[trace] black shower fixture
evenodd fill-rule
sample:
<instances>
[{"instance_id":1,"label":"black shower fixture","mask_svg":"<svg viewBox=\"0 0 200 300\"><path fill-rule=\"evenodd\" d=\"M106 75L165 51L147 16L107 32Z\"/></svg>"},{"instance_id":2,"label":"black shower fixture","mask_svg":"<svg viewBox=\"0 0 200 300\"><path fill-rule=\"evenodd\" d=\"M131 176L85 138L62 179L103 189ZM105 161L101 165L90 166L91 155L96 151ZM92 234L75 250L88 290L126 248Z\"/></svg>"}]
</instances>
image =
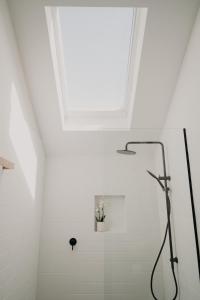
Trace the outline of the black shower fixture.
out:
<instances>
[{"instance_id":1,"label":"black shower fixture","mask_svg":"<svg viewBox=\"0 0 200 300\"><path fill-rule=\"evenodd\" d=\"M117 153L124 154L136 154L136 152L127 148L131 145L145 144L152 145L157 145L161 146L162 159L163 167L163 176L158 177L151 172L147 170L148 173L158 182L162 189L165 193L166 204L167 218L167 224L166 226L164 238L158 255L152 271L150 284L151 290L152 295L155 300L159 300L157 299L154 293L153 287L153 283L154 273L161 255L163 249L166 241L167 235L168 233L169 237L170 259L171 268L174 280L175 286L175 294L173 298L171 299L175 300L177 298L178 292L178 288L174 267L174 263L178 263L178 258L174 257L173 250L173 242L172 237L171 222L170 218L171 212L171 207L170 203L169 192L168 181L171 179L170 176L167 176L166 168L165 153L164 145L162 142L156 141L133 141L126 143L125 148L125 149L121 150L117 150Z\"/></svg>"}]
</instances>

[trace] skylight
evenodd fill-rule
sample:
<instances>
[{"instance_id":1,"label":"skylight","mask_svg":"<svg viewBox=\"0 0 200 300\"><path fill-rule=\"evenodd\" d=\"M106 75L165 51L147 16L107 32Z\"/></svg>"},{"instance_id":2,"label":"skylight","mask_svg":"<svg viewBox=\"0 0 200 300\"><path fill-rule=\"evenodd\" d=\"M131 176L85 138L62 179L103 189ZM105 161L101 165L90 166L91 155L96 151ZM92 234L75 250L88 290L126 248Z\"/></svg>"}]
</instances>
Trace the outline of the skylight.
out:
<instances>
[{"instance_id":1,"label":"skylight","mask_svg":"<svg viewBox=\"0 0 200 300\"><path fill-rule=\"evenodd\" d=\"M147 8L119 7L47 7L46 11L48 28L53 62L62 121L63 130L92 130L129 129L131 125L131 120L138 73L144 33L147 13Z\"/></svg>"},{"instance_id":2,"label":"skylight","mask_svg":"<svg viewBox=\"0 0 200 300\"><path fill-rule=\"evenodd\" d=\"M64 64L67 88L67 99L65 99L65 108L68 110L92 110L99 111L118 110L123 108L125 102L128 76L128 68L131 40L132 36L131 33L134 21L134 8L102 7L63 7L58 9L64 58Z\"/></svg>"}]
</instances>

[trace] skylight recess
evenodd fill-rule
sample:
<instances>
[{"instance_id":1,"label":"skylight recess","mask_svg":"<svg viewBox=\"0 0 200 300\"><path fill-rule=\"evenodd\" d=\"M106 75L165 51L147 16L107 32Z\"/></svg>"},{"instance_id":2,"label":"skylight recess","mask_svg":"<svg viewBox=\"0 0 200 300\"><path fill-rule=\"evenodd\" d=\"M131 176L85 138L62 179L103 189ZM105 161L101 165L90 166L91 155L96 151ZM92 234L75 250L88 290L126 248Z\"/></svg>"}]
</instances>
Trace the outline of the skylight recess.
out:
<instances>
[{"instance_id":1,"label":"skylight recess","mask_svg":"<svg viewBox=\"0 0 200 300\"><path fill-rule=\"evenodd\" d=\"M61 36L64 58L65 77L67 88L67 98L64 104L66 110L91 111L109 111L122 109L126 99L126 94L128 75L128 68L133 25L134 21L134 8L104 7L58 7L58 16L60 24Z\"/></svg>"},{"instance_id":2,"label":"skylight recess","mask_svg":"<svg viewBox=\"0 0 200 300\"><path fill-rule=\"evenodd\" d=\"M100 7L75 7L71 6L57 7L45 7L51 51L62 125L63 130L102 130L129 129L131 126L136 88L147 15L147 8L121 7L102 7L100 2Z\"/></svg>"}]
</instances>

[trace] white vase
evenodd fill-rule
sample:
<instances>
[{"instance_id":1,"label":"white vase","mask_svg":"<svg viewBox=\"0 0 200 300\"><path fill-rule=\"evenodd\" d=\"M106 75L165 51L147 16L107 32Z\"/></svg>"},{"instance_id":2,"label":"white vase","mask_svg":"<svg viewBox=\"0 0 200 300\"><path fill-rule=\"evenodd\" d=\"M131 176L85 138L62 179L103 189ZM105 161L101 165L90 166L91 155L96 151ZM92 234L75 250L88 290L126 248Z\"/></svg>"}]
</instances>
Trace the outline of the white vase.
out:
<instances>
[{"instance_id":1,"label":"white vase","mask_svg":"<svg viewBox=\"0 0 200 300\"><path fill-rule=\"evenodd\" d=\"M104 232L105 230L105 222L97 222L97 232Z\"/></svg>"}]
</instances>

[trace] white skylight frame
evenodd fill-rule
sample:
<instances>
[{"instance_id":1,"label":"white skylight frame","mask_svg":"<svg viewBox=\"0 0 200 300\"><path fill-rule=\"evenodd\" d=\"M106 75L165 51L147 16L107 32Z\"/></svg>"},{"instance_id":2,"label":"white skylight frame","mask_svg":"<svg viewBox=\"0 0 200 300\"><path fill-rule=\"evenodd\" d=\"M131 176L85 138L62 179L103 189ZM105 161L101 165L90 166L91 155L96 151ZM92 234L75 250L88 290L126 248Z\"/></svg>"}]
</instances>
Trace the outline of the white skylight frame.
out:
<instances>
[{"instance_id":1,"label":"white skylight frame","mask_svg":"<svg viewBox=\"0 0 200 300\"><path fill-rule=\"evenodd\" d=\"M64 104L67 98L67 83L64 64L64 57L61 32L58 16L58 7L45 7L52 57L54 70L60 110L62 125L62 130L113 130L120 129L125 130L130 129L132 121L134 102L141 55L145 28L147 15L147 8L133 8L135 17L132 26L131 43L129 53L128 80L127 82L126 97L123 108L116 110L70 110L66 111Z\"/></svg>"}]
</instances>

